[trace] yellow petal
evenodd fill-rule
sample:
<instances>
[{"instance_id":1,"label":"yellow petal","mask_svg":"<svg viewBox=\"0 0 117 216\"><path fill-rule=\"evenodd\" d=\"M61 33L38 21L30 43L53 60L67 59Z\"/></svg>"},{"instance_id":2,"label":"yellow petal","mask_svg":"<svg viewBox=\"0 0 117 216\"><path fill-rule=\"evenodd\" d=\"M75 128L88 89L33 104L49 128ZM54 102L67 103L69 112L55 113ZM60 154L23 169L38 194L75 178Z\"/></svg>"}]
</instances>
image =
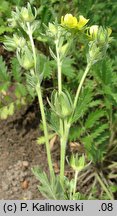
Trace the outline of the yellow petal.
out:
<instances>
[{"instance_id":1,"label":"yellow petal","mask_svg":"<svg viewBox=\"0 0 117 216\"><path fill-rule=\"evenodd\" d=\"M71 14L66 14L64 18L64 22L67 22L73 19L73 15Z\"/></svg>"},{"instance_id":2,"label":"yellow petal","mask_svg":"<svg viewBox=\"0 0 117 216\"><path fill-rule=\"evenodd\" d=\"M110 28L107 29L108 32L108 36L110 36L112 32L112 29Z\"/></svg>"},{"instance_id":3,"label":"yellow petal","mask_svg":"<svg viewBox=\"0 0 117 216\"><path fill-rule=\"evenodd\" d=\"M77 18L75 17L71 14L66 14L63 19L63 15L61 18L61 24L69 28L75 28L77 25Z\"/></svg>"},{"instance_id":4,"label":"yellow petal","mask_svg":"<svg viewBox=\"0 0 117 216\"><path fill-rule=\"evenodd\" d=\"M86 25L89 20L90 19L85 19L81 14L79 17L79 21L77 25L78 28L81 29Z\"/></svg>"}]
</instances>

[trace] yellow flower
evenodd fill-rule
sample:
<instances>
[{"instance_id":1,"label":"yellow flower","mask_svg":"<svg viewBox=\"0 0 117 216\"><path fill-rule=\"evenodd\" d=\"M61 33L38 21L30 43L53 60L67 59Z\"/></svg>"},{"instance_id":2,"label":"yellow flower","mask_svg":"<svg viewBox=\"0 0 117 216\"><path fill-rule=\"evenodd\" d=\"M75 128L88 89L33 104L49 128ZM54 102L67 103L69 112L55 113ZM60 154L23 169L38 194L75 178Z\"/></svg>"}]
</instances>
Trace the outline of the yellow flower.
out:
<instances>
[{"instance_id":1,"label":"yellow flower","mask_svg":"<svg viewBox=\"0 0 117 216\"><path fill-rule=\"evenodd\" d=\"M79 30L83 28L87 23L89 20L90 19L85 19L81 14L79 17L79 22L78 20L77 26Z\"/></svg>"},{"instance_id":2,"label":"yellow flower","mask_svg":"<svg viewBox=\"0 0 117 216\"><path fill-rule=\"evenodd\" d=\"M61 19L61 23L62 25L67 27L70 28L76 28L77 26L77 18L75 17L71 14L67 14L63 17L62 15Z\"/></svg>"},{"instance_id":3,"label":"yellow flower","mask_svg":"<svg viewBox=\"0 0 117 216\"><path fill-rule=\"evenodd\" d=\"M81 30L86 24L89 20L90 19L85 19L81 14L79 17L79 22L76 17L75 17L71 14L67 14L63 17L62 15L61 20L61 25L69 28L75 28Z\"/></svg>"},{"instance_id":4,"label":"yellow flower","mask_svg":"<svg viewBox=\"0 0 117 216\"><path fill-rule=\"evenodd\" d=\"M99 29L99 26L97 25L92 25L89 30L89 36L93 39L95 39L97 37ZM111 28L107 28L107 32L108 36L110 36L112 32L112 29ZM101 33L102 33L102 32L101 31Z\"/></svg>"}]
</instances>

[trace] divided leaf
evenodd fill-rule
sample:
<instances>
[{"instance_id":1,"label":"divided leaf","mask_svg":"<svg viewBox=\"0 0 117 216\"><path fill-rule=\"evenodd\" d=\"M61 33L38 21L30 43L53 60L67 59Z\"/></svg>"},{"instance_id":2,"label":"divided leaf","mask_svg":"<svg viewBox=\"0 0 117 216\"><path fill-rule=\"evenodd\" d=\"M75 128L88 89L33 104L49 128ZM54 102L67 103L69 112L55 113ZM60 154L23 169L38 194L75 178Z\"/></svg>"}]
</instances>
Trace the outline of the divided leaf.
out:
<instances>
[{"instance_id":1,"label":"divided leaf","mask_svg":"<svg viewBox=\"0 0 117 216\"><path fill-rule=\"evenodd\" d=\"M87 119L85 123L85 128L87 129L91 128L95 125L97 120L99 120L103 115L104 117L105 111L103 110L97 110L95 111L94 111L89 114Z\"/></svg>"},{"instance_id":2,"label":"divided leaf","mask_svg":"<svg viewBox=\"0 0 117 216\"><path fill-rule=\"evenodd\" d=\"M81 94L79 101L78 101L76 109L73 117L72 122L73 123L77 121L82 117L83 117L84 114L86 114L87 109L88 111L89 105L91 102L93 98L93 93L91 89L89 89L85 88Z\"/></svg>"}]
</instances>

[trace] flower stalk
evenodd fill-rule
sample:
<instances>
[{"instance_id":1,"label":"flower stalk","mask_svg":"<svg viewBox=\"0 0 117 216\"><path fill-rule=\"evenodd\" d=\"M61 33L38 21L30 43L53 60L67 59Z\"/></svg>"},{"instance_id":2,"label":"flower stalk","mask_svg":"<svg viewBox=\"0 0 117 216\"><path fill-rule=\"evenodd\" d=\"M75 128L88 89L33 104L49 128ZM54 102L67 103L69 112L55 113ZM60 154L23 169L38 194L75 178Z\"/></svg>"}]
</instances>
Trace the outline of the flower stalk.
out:
<instances>
[{"instance_id":1,"label":"flower stalk","mask_svg":"<svg viewBox=\"0 0 117 216\"><path fill-rule=\"evenodd\" d=\"M29 37L32 48L33 56L34 60L35 74L37 76L38 82L35 88L38 96L38 99L41 113L44 130L44 132L46 147L47 157L49 169L51 178L55 177L54 176L54 172L53 168L51 155L49 141L49 137L47 128L47 124L45 115L44 106L43 102L41 89L39 77L37 73L37 60L35 48L34 41L32 35L31 26L30 28L30 24L31 23L27 22L28 32Z\"/></svg>"},{"instance_id":2,"label":"flower stalk","mask_svg":"<svg viewBox=\"0 0 117 216\"><path fill-rule=\"evenodd\" d=\"M60 140L61 149L60 156L60 181L63 187L64 183L64 177L65 163L66 148L66 147L68 139L69 132L70 126L67 122L68 121L64 120L64 130L63 135Z\"/></svg>"},{"instance_id":3,"label":"flower stalk","mask_svg":"<svg viewBox=\"0 0 117 216\"><path fill-rule=\"evenodd\" d=\"M62 89L62 63L60 59L59 46L59 34L58 37L55 42L56 48L57 61L58 75L58 89L59 95L61 93Z\"/></svg>"},{"instance_id":4,"label":"flower stalk","mask_svg":"<svg viewBox=\"0 0 117 216\"><path fill-rule=\"evenodd\" d=\"M63 186L64 178L65 162L65 160L66 146L69 130L65 131L67 130L64 130L64 126L66 126L66 122L62 122L64 121L60 118L59 125L60 123L60 135L61 133L60 144L61 148L60 153L60 181L62 186ZM56 50L57 62L57 66L58 82L58 91L59 95L61 94L62 90L62 73L61 75L62 71L61 69L62 67L62 63L60 59L59 46L59 42L60 38L59 33L58 31L57 39L55 40Z\"/></svg>"},{"instance_id":5,"label":"flower stalk","mask_svg":"<svg viewBox=\"0 0 117 216\"><path fill-rule=\"evenodd\" d=\"M76 107L79 97L83 84L88 73L90 69L92 64L90 63L92 62L89 62L86 67L85 71L82 77L79 85L77 89L77 90L74 101L74 112L76 108Z\"/></svg>"},{"instance_id":6,"label":"flower stalk","mask_svg":"<svg viewBox=\"0 0 117 216\"><path fill-rule=\"evenodd\" d=\"M37 65L37 61L35 48L34 41L32 35L31 27L29 22L27 22L28 34L32 48L33 56L34 60L35 72L36 74L37 72L37 68L36 70Z\"/></svg>"},{"instance_id":7,"label":"flower stalk","mask_svg":"<svg viewBox=\"0 0 117 216\"><path fill-rule=\"evenodd\" d=\"M74 199L76 191L77 186L77 182L78 176L79 171L75 171L74 182L73 195L73 199Z\"/></svg>"},{"instance_id":8,"label":"flower stalk","mask_svg":"<svg viewBox=\"0 0 117 216\"><path fill-rule=\"evenodd\" d=\"M46 147L47 157L49 168L51 179L54 175L54 172L52 162L50 150L49 139L47 127L46 119L45 115L43 102L42 98L41 87L39 81L36 87L36 90L38 97L39 104L41 113L42 119L44 130L45 139Z\"/></svg>"}]
</instances>

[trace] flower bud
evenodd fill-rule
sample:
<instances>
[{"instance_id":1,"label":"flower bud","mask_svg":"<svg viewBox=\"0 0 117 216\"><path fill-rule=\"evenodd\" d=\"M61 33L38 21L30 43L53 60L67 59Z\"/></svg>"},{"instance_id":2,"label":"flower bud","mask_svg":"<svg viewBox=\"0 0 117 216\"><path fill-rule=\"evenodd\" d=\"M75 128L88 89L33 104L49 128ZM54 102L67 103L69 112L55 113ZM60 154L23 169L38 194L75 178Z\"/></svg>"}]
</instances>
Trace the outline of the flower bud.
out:
<instances>
[{"instance_id":1,"label":"flower bud","mask_svg":"<svg viewBox=\"0 0 117 216\"><path fill-rule=\"evenodd\" d=\"M107 44L109 42L110 38L109 37L111 33L112 32L110 28L105 29L101 27L98 29L97 36L97 42L101 45L102 43L102 45L106 43Z\"/></svg>"},{"instance_id":2,"label":"flower bud","mask_svg":"<svg viewBox=\"0 0 117 216\"><path fill-rule=\"evenodd\" d=\"M59 109L61 109L59 111L61 115L61 117L62 115L64 119L65 118L71 115L71 114L73 110L72 104L71 100L68 95L63 92L62 91L59 95L58 93L57 102L56 100L57 104L55 105L59 105Z\"/></svg>"},{"instance_id":3,"label":"flower bud","mask_svg":"<svg viewBox=\"0 0 117 216\"><path fill-rule=\"evenodd\" d=\"M61 118L63 118L63 119L68 117L72 114L73 110L73 103L70 96L68 92L64 93L63 91L59 94L58 92L54 91L53 92L51 96L51 103L49 102L50 105L52 110Z\"/></svg>"},{"instance_id":4,"label":"flower bud","mask_svg":"<svg viewBox=\"0 0 117 216\"><path fill-rule=\"evenodd\" d=\"M19 35L14 34L13 37L13 39L16 45L16 49L18 47L23 48L25 46L26 42L24 38L22 37L17 36Z\"/></svg>"},{"instance_id":5,"label":"flower bud","mask_svg":"<svg viewBox=\"0 0 117 216\"><path fill-rule=\"evenodd\" d=\"M104 57L109 46L110 41L111 43L112 38L110 37L112 30L109 28L106 29L100 26L100 28L98 25L94 25L90 27L88 36L90 37L91 41L89 43L89 52L87 56L87 60L89 63L89 60L93 64L100 60Z\"/></svg>"},{"instance_id":6,"label":"flower bud","mask_svg":"<svg viewBox=\"0 0 117 216\"><path fill-rule=\"evenodd\" d=\"M70 164L74 171L78 171L79 172L84 169L85 165L85 159L84 155L83 155L79 157L78 158L78 154L74 155L74 153L71 157L70 162Z\"/></svg>"},{"instance_id":7,"label":"flower bud","mask_svg":"<svg viewBox=\"0 0 117 216\"><path fill-rule=\"evenodd\" d=\"M28 2L27 7L22 7L20 15L23 21L27 22L31 22L36 18L37 12L35 8L34 7L35 13L34 15L33 13L30 5Z\"/></svg>"},{"instance_id":8,"label":"flower bud","mask_svg":"<svg viewBox=\"0 0 117 216\"><path fill-rule=\"evenodd\" d=\"M91 41L89 44L89 51L87 56L87 60L88 62L92 62L92 64L94 64L102 58L102 54L100 49L97 45L95 41Z\"/></svg>"},{"instance_id":9,"label":"flower bud","mask_svg":"<svg viewBox=\"0 0 117 216\"><path fill-rule=\"evenodd\" d=\"M19 36L15 34L14 33L13 37L9 37L5 36L4 42L5 48L9 51L13 51L17 49L18 48L23 48L25 46L26 42L24 38Z\"/></svg>"},{"instance_id":10,"label":"flower bud","mask_svg":"<svg viewBox=\"0 0 117 216\"><path fill-rule=\"evenodd\" d=\"M25 55L25 57L22 63L22 67L26 70L28 70L34 67L34 61L32 59L30 62L30 58L29 60Z\"/></svg>"},{"instance_id":11,"label":"flower bud","mask_svg":"<svg viewBox=\"0 0 117 216\"><path fill-rule=\"evenodd\" d=\"M29 70L34 67L34 61L32 53L29 49L28 47L24 47L24 48L17 52L17 57L20 64L25 70Z\"/></svg>"},{"instance_id":12,"label":"flower bud","mask_svg":"<svg viewBox=\"0 0 117 216\"><path fill-rule=\"evenodd\" d=\"M97 39L98 42L103 44L104 43L109 41L109 36L110 36L112 32L111 28L104 29L104 28L100 26L100 28L98 25L94 25L90 27L89 32L89 37L94 40Z\"/></svg>"},{"instance_id":13,"label":"flower bud","mask_svg":"<svg viewBox=\"0 0 117 216\"><path fill-rule=\"evenodd\" d=\"M17 22L14 18L10 18L6 21L8 21L8 25L13 28L16 28L17 26Z\"/></svg>"},{"instance_id":14,"label":"flower bud","mask_svg":"<svg viewBox=\"0 0 117 216\"><path fill-rule=\"evenodd\" d=\"M51 23L49 23L49 28L48 26L49 30L49 31L53 36L56 35L57 31L57 29L55 25Z\"/></svg>"}]
</instances>

